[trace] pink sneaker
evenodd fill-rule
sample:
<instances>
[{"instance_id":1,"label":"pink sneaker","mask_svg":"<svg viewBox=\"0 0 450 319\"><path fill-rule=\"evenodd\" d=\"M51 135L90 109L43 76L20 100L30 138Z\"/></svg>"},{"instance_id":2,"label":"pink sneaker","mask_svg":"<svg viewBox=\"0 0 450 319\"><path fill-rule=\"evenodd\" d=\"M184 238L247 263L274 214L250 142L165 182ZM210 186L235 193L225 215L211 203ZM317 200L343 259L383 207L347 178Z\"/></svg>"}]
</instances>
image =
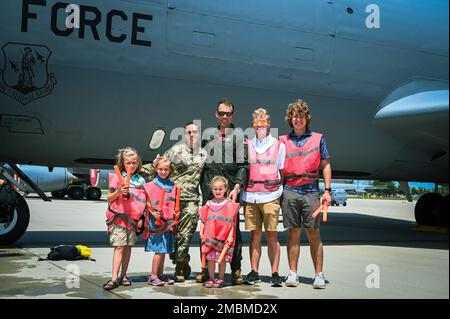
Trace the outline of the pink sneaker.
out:
<instances>
[{"instance_id":1,"label":"pink sneaker","mask_svg":"<svg viewBox=\"0 0 450 319\"><path fill-rule=\"evenodd\" d=\"M166 283L158 278L159 277L154 278L150 277L148 283L149 285L158 286L164 286L165 284Z\"/></svg>"},{"instance_id":2,"label":"pink sneaker","mask_svg":"<svg viewBox=\"0 0 450 319\"><path fill-rule=\"evenodd\" d=\"M202 285L206 288L213 288L214 286L214 281L210 280L208 281L207 281Z\"/></svg>"},{"instance_id":3,"label":"pink sneaker","mask_svg":"<svg viewBox=\"0 0 450 319\"><path fill-rule=\"evenodd\" d=\"M169 277L162 277L159 279L168 285L172 285L175 284L175 280L173 279L167 278Z\"/></svg>"}]
</instances>

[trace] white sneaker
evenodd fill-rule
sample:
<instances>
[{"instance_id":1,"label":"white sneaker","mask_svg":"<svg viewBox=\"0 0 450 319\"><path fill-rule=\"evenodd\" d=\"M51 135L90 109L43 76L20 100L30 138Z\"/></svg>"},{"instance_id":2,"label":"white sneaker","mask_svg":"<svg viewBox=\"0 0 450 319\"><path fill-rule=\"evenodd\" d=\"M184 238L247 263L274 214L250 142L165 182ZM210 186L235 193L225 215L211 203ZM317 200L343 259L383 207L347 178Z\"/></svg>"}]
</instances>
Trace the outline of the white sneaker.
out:
<instances>
[{"instance_id":1,"label":"white sneaker","mask_svg":"<svg viewBox=\"0 0 450 319\"><path fill-rule=\"evenodd\" d=\"M320 272L314 276L313 288L316 289L324 289L326 285L324 276L322 272Z\"/></svg>"},{"instance_id":2,"label":"white sneaker","mask_svg":"<svg viewBox=\"0 0 450 319\"><path fill-rule=\"evenodd\" d=\"M297 287L299 283L298 277L296 273L292 273L292 271L286 278L286 286L289 287Z\"/></svg>"}]
</instances>

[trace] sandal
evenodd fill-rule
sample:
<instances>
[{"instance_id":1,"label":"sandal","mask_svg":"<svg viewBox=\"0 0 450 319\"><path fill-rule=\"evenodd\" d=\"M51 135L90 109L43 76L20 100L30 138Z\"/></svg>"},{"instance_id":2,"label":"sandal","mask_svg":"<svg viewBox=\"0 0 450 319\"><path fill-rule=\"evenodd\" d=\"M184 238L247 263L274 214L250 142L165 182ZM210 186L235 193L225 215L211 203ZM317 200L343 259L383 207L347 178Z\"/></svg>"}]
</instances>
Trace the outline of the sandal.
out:
<instances>
[{"instance_id":1,"label":"sandal","mask_svg":"<svg viewBox=\"0 0 450 319\"><path fill-rule=\"evenodd\" d=\"M214 281L213 287L216 288L221 288L225 287L225 283L224 280L218 279Z\"/></svg>"},{"instance_id":2,"label":"sandal","mask_svg":"<svg viewBox=\"0 0 450 319\"><path fill-rule=\"evenodd\" d=\"M122 277L121 284L124 286L129 286L133 283L132 282L126 275Z\"/></svg>"},{"instance_id":3,"label":"sandal","mask_svg":"<svg viewBox=\"0 0 450 319\"><path fill-rule=\"evenodd\" d=\"M210 280L208 281L207 281L202 285L206 288L213 288L214 286L214 281Z\"/></svg>"},{"instance_id":4,"label":"sandal","mask_svg":"<svg viewBox=\"0 0 450 319\"><path fill-rule=\"evenodd\" d=\"M103 285L103 289L108 291L111 290L112 290L119 287L119 284L115 281L110 280L105 284Z\"/></svg>"}]
</instances>

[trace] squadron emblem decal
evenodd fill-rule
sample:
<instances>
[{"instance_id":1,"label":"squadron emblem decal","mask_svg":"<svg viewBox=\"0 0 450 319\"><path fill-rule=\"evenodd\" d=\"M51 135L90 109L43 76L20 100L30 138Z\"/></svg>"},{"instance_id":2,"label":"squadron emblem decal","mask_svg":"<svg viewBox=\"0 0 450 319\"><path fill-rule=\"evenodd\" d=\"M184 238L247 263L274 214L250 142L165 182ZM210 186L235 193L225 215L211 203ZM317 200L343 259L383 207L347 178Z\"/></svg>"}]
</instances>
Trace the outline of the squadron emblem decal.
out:
<instances>
[{"instance_id":1,"label":"squadron emblem decal","mask_svg":"<svg viewBox=\"0 0 450 319\"><path fill-rule=\"evenodd\" d=\"M36 45L20 43L8 43L2 47L4 59L4 65L2 70L0 70L0 92L15 99L24 105L36 99L44 97L52 92L57 82L54 74L48 72L48 62L52 53L45 45Z\"/></svg>"}]
</instances>

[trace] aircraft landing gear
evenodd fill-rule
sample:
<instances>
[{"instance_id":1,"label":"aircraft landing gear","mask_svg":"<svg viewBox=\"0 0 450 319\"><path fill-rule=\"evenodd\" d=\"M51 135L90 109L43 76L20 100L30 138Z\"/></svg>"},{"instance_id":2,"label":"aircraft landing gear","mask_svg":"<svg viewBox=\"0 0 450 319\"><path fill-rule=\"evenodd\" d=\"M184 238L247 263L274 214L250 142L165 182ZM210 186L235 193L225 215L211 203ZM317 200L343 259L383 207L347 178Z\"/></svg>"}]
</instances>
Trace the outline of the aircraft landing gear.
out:
<instances>
[{"instance_id":1,"label":"aircraft landing gear","mask_svg":"<svg viewBox=\"0 0 450 319\"><path fill-rule=\"evenodd\" d=\"M437 193L426 193L420 197L416 204L415 209L415 218L418 225L431 226L448 226L448 202L449 198L448 195L444 197Z\"/></svg>"},{"instance_id":2,"label":"aircraft landing gear","mask_svg":"<svg viewBox=\"0 0 450 319\"><path fill-rule=\"evenodd\" d=\"M62 199L65 197L66 193L66 191L64 190L59 190L57 191L52 191L51 193L53 198Z\"/></svg>"},{"instance_id":3,"label":"aircraft landing gear","mask_svg":"<svg viewBox=\"0 0 450 319\"><path fill-rule=\"evenodd\" d=\"M18 202L15 209L10 215L11 216L6 216L6 220L0 220L0 245L7 245L12 243L16 241L22 237L28 227L30 215L29 209L27 203L21 195L17 194L18 198Z\"/></svg>"},{"instance_id":4,"label":"aircraft landing gear","mask_svg":"<svg viewBox=\"0 0 450 319\"><path fill-rule=\"evenodd\" d=\"M73 199L77 200L81 200L84 196L84 192L82 187L80 186L73 186L68 189L68 196Z\"/></svg>"}]
</instances>

